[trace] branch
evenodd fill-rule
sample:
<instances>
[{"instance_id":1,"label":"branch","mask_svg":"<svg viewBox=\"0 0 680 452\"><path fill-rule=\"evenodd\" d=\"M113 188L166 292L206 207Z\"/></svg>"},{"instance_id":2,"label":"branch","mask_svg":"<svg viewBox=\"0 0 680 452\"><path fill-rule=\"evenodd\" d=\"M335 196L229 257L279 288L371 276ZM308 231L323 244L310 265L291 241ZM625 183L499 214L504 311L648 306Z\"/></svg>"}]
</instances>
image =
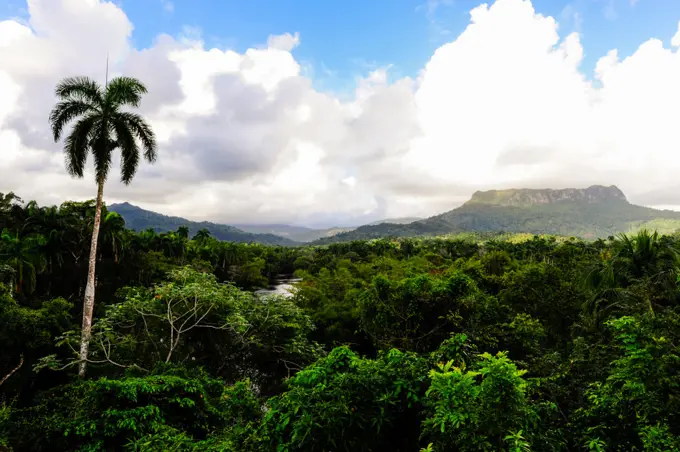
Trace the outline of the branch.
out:
<instances>
[{"instance_id":1,"label":"branch","mask_svg":"<svg viewBox=\"0 0 680 452\"><path fill-rule=\"evenodd\" d=\"M5 383L5 381L9 379L13 374L21 368L24 362L24 357L22 353L20 356L20 361L18 365L13 369L1 380L0 381L0 386Z\"/></svg>"},{"instance_id":2,"label":"branch","mask_svg":"<svg viewBox=\"0 0 680 452\"><path fill-rule=\"evenodd\" d=\"M195 327L199 326L199 324L210 312L215 305L213 303L200 318L198 318L192 326L185 328L187 329L182 329L186 323L186 321L184 322L178 331L178 333L183 333L188 331Z\"/></svg>"},{"instance_id":3,"label":"branch","mask_svg":"<svg viewBox=\"0 0 680 452\"><path fill-rule=\"evenodd\" d=\"M160 358L160 352L157 345L153 339L148 328L148 323L147 323L145 315L140 311L135 308L134 308L139 314L140 312L144 325L145 331L148 337L155 348ZM162 316L157 316L162 318Z\"/></svg>"},{"instance_id":4,"label":"branch","mask_svg":"<svg viewBox=\"0 0 680 452\"><path fill-rule=\"evenodd\" d=\"M221 325L215 325L208 324L204 325L194 325L188 329L195 328L206 328L220 330L227 330L231 327L227 324Z\"/></svg>"}]
</instances>

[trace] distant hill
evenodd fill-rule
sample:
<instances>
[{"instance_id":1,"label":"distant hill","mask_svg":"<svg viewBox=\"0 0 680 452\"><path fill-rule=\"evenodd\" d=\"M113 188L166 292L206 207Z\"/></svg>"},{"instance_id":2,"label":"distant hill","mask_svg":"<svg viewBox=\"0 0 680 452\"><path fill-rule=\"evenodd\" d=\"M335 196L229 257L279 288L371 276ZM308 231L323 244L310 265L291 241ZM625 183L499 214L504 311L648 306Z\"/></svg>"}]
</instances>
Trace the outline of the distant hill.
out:
<instances>
[{"instance_id":1,"label":"distant hill","mask_svg":"<svg viewBox=\"0 0 680 452\"><path fill-rule=\"evenodd\" d=\"M409 224L418 221L422 220L422 218L416 217L404 217L400 218L390 218L369 223L364 226L373 226L382 224L386 223L391 224Z\"/></svg>"},{"instance_id":2,"label":"distant hill","mask_svg":"<svg viewBox=\"0 0 680 452\"><path fill-rule=\"evenodd\" d=\"M271 245L281 245L288 246L299 245L296 241L270 233L253 233L244 231L232 226L207 222L195 222L180 217L168 216L140 208L126 202L108 206L108 210L119 213L124 219L128 228L139 231L151 228L158 232L176 231L180 226L188 226L191 237L199 230L204 228L210 231L211 235L219 240L246 243L254 242Z\"/></svg>"},{"instance_id":3,"label":"distant hill","mask_svg":"<svg viewBox=\"0 0 680 452\"><path fill-rule=\"evenodd\" d=\"M335 227L318 229L284 224L234 224L233 226L243 231L258 234L272 234L290 239L297 242L312 242L316 240L333 237L338 234L355 230L355 227ZM385 223L396 224L408 224L422 219L415 217L407 217L403 218L396 218L379 220L366 225L377 225Z\"/></svg>"},{"instance_id":4,"label":"distant hill","mask_svg":"<svg viewBox=\"0 0 680 452\"><path fill-rule=\"evenodd\" d=\"M330 237L336 234L353 230L355 228L345 228L337 227L322 229L315 229L302 226L297 226L282 224L235 224L234 226L244 231L257 234L272 234L290 239L297 242L310 242L322 238Z\"/></svg>"},{"instance_id":5,"label":"distant hill","mask_svg":"<svg viewBox=\"0 0 680 452\"><path fill-rule=\"evenodd\" d=\"M191 221L180 217L168 216L143 209L127 202L109 205L107 210L117 212L124 218L128 227L134 230L139 231L151 228L158 232L174 231L181 226L189 226L191 236L204 227L208 229L214 237L220 240L238 242L254 242L275 245L282 245L291 246L332 237L337 234L352 231L356 228L349 227L335 227L319 229L283 224L243 224L227 225L203 221L199 222ZM396 218L377 221L370 224L375 225L385 223L403 224L418 220L418 218Z\"/></svg>"},{"instance_id":6,"label":"distant hill","mask_svg":"<svg viewBox=\"0 0 680 452\"><path fill-rule=\"evenodd\" d=\"M478 191L463 205L448 212L405 225L391 224L367 225L314 243L318 244L384 237L439 235L463 232L521 232L592 238L606 237L621 232L629 232L646 226L663 232L672 232L680 228L680 212L654 209L630 204L621 190L614 186L607 187L595 185L584 189L521 189Z\"/></svg>"}]
</instances>

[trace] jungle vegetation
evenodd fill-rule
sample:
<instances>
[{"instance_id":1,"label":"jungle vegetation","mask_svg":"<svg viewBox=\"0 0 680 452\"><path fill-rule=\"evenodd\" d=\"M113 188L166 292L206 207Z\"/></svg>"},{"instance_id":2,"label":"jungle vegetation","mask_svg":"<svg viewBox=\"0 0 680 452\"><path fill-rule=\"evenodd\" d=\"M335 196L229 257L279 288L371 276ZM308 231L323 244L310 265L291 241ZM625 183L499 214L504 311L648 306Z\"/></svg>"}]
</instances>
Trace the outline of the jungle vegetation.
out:
<instances>
[{"instance_id":1,"label":"jungle vegetation","mask_svg":"<svg viewBox=\"0 0 680 452\"><path fill-rule=\"evenodd\" d=\"M103 207L97 255L96 300L87 375L79 379L82 299L87 283L89 247L97 202L69 202L51 208L24 201L10 193L0 199L0 320L3 349L0 353L0 439L8 450L25 450L418 451L565 451L569 450L644 451L680 450L678 393L680 381L678 282L678 238L645 231L590 242L528 235L480 240L472 238L356 241L320 247L285 247L217 241L205 229L190 237L186 228L164 233L128 230L120 216ZM257 297L252 290L272 283L279 274L294 274L302 278L291 297Z\"/></svg>"},{"instance_id":2,"label":"jungle vegetation","mask_svg":"<svg viewBox=\"0 0 680 452\"><path fill-rule=\"evenodd\" d=\"M680 237L645 230L588 241L554 236L493 234L479 226L458 237L358 240L321 246L280 246L217 240L208 229L130 230L121 215L108 209L102 195L114 151L122 156L121 179L130 183L141 160L155 161L156 139L143 118L128 109L137 107L147 89L135 79L117 78L102 87L88 79L74 78L57 85L58 102L50 118L55 141L63 140L68 172L82 178L87 157L94 157L97 198L45 207L9 192L0 197L0 449L19 451L273 451L405 451L680 451L680 284ZM253 290L274 283L281 274L300 277L290 296L258 296ZM491 198L514 204L516 194L495 194ZM561 212L557 202L541 208ZM513 204L485 208L522 209ZM472 215L467 223L481 225Z\"/></svg>"}]
</instances>

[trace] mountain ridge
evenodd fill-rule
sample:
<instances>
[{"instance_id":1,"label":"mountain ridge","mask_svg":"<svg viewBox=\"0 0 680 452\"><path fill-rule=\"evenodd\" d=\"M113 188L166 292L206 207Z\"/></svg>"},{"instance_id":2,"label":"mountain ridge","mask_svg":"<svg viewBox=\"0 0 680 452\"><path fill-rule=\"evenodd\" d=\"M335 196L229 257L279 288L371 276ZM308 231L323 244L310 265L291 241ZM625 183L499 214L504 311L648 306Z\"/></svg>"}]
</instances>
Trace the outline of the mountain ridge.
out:
<instances>
[{"instance_id":1,"label":"mountain ridge","mask_svg":"<svg viewBox=\"0 0 680 452\"><path fill-rule=\"evenodd\" d=\"M465 204L487 204L505 206L515 206L522 207L568 201L577 202L588 202L623 201L628 202L626 197L622 191L614 185L609 186L593 185L583 189L574 188L558 189L532 189L528 188L480 191L476 191Z\"/></svg>"},{"instance_id":2,"label":"mountain ridge","mask_svg":"<svg viewBox=\"0 0 680 452\"><path fill-rule=\"evenodd\" d=\"M595 185L582 189L573 188L563 189L516 189L479 191L474 193L470 200L455 209L406 225L391 225L363 226L355 230L312 242L319 245L345 241L390 237L441 235L469 232L499 232L547 234L578 237L590 239L607 237L614 234L638 229L651 222L657 227L668 232L680 229L680 212L654 209L629 203L623 192L616 186Z\"/></svg>"},{"instance_id":3,"label":"mountain ridge","mask_svg":"<svg viewBox=\"0 0 680 452\"><path fill-rule=\"evenodd\" d=\"M451 210L425 219L403 218L381 220L354 228L343 228L339 227L320 229L282 224L252 224L226 225L204 221L198 222L149 211L128 203L113 204L108 208L122 215L131 229L140 230L151 228L159 232L175 230L180 226L188 225L192 235L202 228L208 229L216 239L238 242L256 242L271 245L295 246L304 244L323 245L337 242L391 237L444 235L465 232L496 232L549 234L593 239L606 237L621 232L628 232L648 225L663 232L672 232L680 228L680 212L656 209L631 204L621 190L615 186L592 185L586 188L546 189L533 189L528 188L480 191L475 192L468 201Z\"/></svg>"},{"instance_id":4,"label":"mountain ridge","mask_svg":"<svg viewBox=\"0 0 680 452\"><path fill-rule=\"evenodd\" d=\"M151 228L159 232L173 231L182 226L189 226L191 236L203 228L208 229L214 237L220 240L239 242L254 242L272 245L295 246L334 236L336 234L353 231L357 227L346 227L312 228L304 226L275 223L267 224L237 224L230 225L205 221L193 221L180 217L166 215L141 208L126 201L126 202L111 204L107 209L118 213L124 218L129 228L139 231ZM420 219L413 217L380 220L370 224L394 223L399 224L411 222Z\"/></svg>"},{"instance_id":5,"label":"mountain ridge","mask_svg":"<svg viewBox=\"0 0 680 452\"><path fill-rule=\"evenodd\" d=\"M301 243L287 238L272 234L257 234L244 231L233 226L205 221L196 222L180 217L165 215L138 207L128 202L109 205L107 209L121 215L125 221L128 228L139 231L151 228L158 232L176 231L180 226L188 226L191 235L204 228L211 232L212 236L219 240L246 243L254 242L269 245L294 246Z\"/></svg>"}]
</instances>

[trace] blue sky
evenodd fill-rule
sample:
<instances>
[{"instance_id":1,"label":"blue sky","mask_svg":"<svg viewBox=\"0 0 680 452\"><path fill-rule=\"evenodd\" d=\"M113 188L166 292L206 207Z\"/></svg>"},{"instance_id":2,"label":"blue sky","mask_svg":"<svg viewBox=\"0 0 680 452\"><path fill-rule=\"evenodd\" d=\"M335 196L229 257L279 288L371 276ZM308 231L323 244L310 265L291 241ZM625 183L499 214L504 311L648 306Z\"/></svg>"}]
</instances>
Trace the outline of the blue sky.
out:
<instances>
[{"instance_id":1,"label":"blue sky","mask_svg":"<svg viewBox=\"0 0 680 452\"><path fill-rule=\"evenodd\" d=\"M177 34L186 26L201 28L204 39L210 44L242 51L251 46L265 43L268 35L299 31L302 44L294 51L298 60L311 65L316 79L330 79L329 83L353 83L354 77L375 66L393 65L392 76L416 75L439 46L460 34L469 23L469 10L482 2L473 0L385 0L345 0L339 1L295 0L172 0L172 12L164 9L169 0L123 0L123 7L135 25L135 43L146 47L159 32ZM677 30L677 19L680 15L680 1L661 0L534 0L533 5L538 12L555 17L561 25L560 32L563 36L574 30L581 32L586 55L582 67L590 75L597 59L613 48L618 48L621 56L629 55L645 40L655 36L667 43Z\"/></svg>"},{"instance_id":2,"label":"blue sky","mask_svg":"<svg viewBox=\"0 0 680 452\"><path fill-rule=\"evenodd\" d=\"M188 27L199 30L208 45L242 51L252 46L264 44L270 34L300 32L301 44L294 52L296 57L311 73L318 87L339 90L351 88L356 78L373 68L392 65L391 77L415 76L428 60L436 48L460 34L469 22L469 10L483 2L475 0L345 0L339 1L299 0L117 0L135 26L133 38L137 47L148 47L159 33L179 35ZM618 48L621 58L631 54L640 43L652 37L668 42L677 29L677 19L680 15L680 1L666 0L533 0L534 7L540 14L553 16L559 21L561 37L574 30L581 32L585 53L582 69L590 76L597 60L610 49ZM0 6L0 18L25 15L26 2L21 0L10 0Z\"/></svg>"},{"instance_id":3,"label":"blue sky","mask_svg":"<svg viewBox=\"0 0 680 452\"><path fill-rule=\"evenodd\" d=\"M167 214L230 223L354 224L386 217L425 216L447 211L465 201L474 191L501 188L582 188L594 184L619 186L634 204L679 208L680 139L675 126L680 100L680 50L670 45L680 18L680 0L533 0L538 13L556 18L562 39L575 30L580 33L582 48L572 43L565 54L535 47L552 45L552 24L537 18L518 0L510 0L491 11L458 49L431 59L437 48L456 39L469 23L469 11L479 5L479 0L441 0L435 9L431 0L174 0L170 9L166 0L115 0L135 28L131 43L127 41L128 24L123 16L97 0L0 0L0 19L17 18L26 25L29 3L44 35L39 39L17 23L0 26L0 42L13 42L0 48L0 99L0 138L5 137L0 165L0 191L13 190L28 199L51 202L92 197L89 180L73 180L63 171L63 159L36 128L45 120L55 79L72 74L102 74L102 50L112 48L130 56L120 67L144 80L153 90L145 111L161 132L162 157L153 168L145 166L131 188L112 182L107 187L108 202L126 201ZM244 50L265 45L270 35L299 32L301 43L292 53L313 82L312 88L298 79L282 83L295 69L284 54L262 51L237 72L243 77L221 77L219 86L209 74L234 74L225 68L238 59L176 46L172 56L153 42L160 33L180 37L188 30L198 30L209 48ZM406 83L365 87L360 98L351 98L358 77L366 76L371 69L389 67L392 80L416 75L431 61L418 90ZM646 46L624 64L609 60L603 69L603 82L589 86L574 72L573 61L583 48L582 73L591 78L596 61L615 48L623 59L651 38L660 39L665 46ZM281 77L273 90L269 76L273 67ZM305 120L292 121L291 111L305 113ZM153 52L125 52L131 46ZM330 92L331 96L318 96L315 90Z\"/></svg>"}]
</instances>

